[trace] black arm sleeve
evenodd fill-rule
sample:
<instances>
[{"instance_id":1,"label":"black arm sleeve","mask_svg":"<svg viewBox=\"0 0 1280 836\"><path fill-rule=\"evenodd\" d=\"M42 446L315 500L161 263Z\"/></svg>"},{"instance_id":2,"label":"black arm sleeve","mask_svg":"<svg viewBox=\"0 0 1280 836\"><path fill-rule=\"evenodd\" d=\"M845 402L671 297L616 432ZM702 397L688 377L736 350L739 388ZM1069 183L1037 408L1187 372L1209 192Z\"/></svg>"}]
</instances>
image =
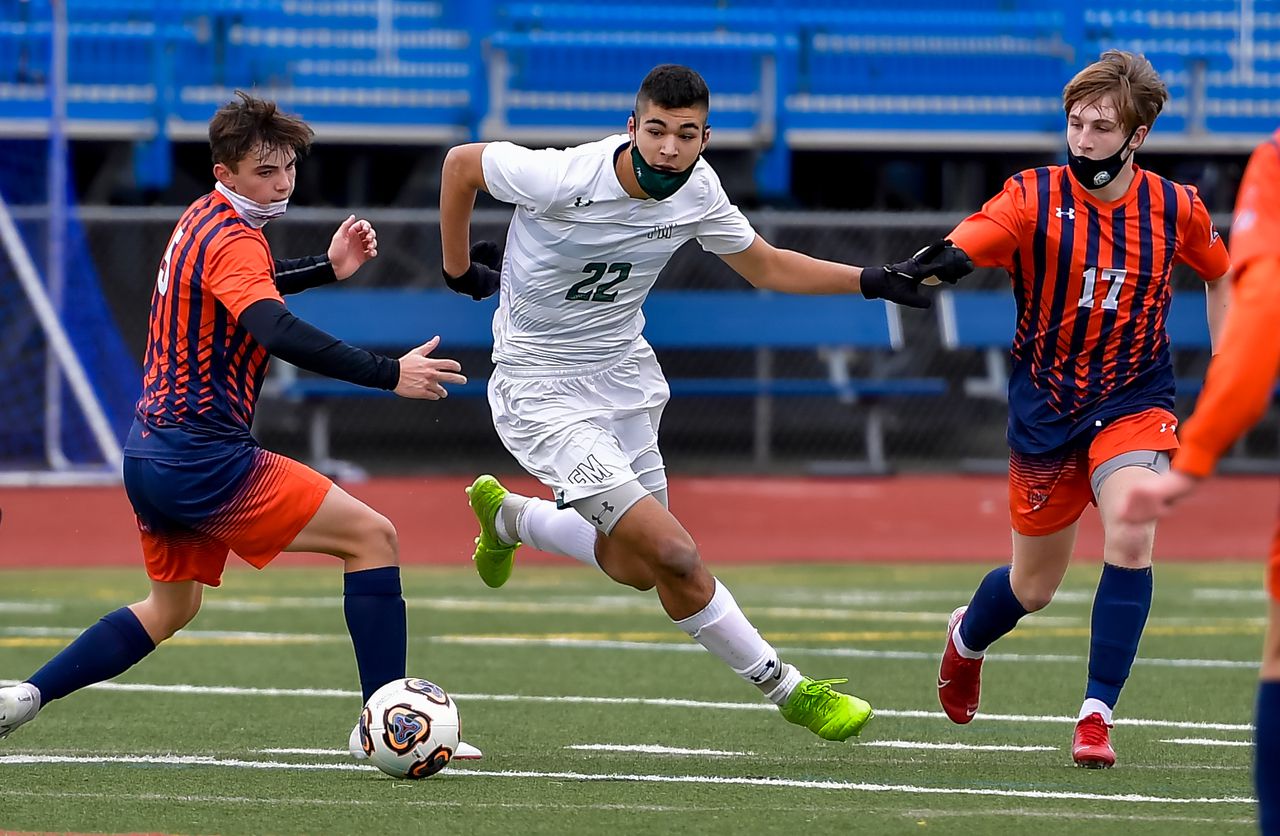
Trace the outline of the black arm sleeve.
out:
<instances>
[{"instance_id":1,"label":"black arm sleeve","mask_svg":"<svg viewBox=\"0 0 1280 836\"><path fill-rule=\"evenodd\" d=\"M338 281L327 254L293 259L274 259L275 283L281 295L288 295Z\"/></svg>"},{"instance_id":2,"label":"black arm sleeve","mask_svg":"<svg viewBox=\"0 0 1280 836\"><path fill-rule=\"evenodd\" d=\"M265 299L254 303L244 310L239 319L240 324L272 355L308 371L371 388L394 390L399 380L399 361L350 345L296 317L281 302Z\"/></svg>"}]
</instances>

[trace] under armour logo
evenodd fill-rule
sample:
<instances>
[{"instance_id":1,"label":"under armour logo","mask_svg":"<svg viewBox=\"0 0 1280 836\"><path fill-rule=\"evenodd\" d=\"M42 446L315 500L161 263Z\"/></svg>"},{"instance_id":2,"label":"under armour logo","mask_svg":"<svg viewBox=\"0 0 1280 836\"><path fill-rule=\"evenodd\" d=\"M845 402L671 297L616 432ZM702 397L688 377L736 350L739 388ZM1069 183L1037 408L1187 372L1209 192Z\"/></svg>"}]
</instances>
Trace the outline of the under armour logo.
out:
<instances>
[{"instance_id":1,"label":"under armour logo","mask_svg":"<svg viewBox=\"0 0 1280 836\"><path fill-rule=\"evenodd\" d=\"M604 518L615 510L615 507L606 501L601 501L602 509L598 516L594 514L591 518L595 524L600 525L604 523Z\"/></svg>"},{"instance_id":2,"label":"under armour logo","mask_svg":"<svg viewBox=\"0 0 1280 836\"><path fill-rule=\"evenodd\" d=\"M1162 422L1161 427L1159 431L1160 433L1171 432L1176 432L1177 424L1176 422L1168 423L1170 422Z\"/></svg>"},{"instance_id":3,"label":"under armour logo","mask_svg":"<svg viewBox=\"0 0 1280 836\"><path fill-rule=\"evenodd\" d=\"M758 676L751 677L752 684L760 684L772 677L777 679L781 672L779 668L775 674L774 671L778 668L778 664L776 659L771 659L766 663L764 668Z\"/></svg>"},{"instance_id":4,"label":"under armour logo","mask_svg":"<svg viewBox=\"0 0 1280 836\"><path fill-rule=\"evenodd\" d=\"M591 199L585 199L582 197L576 197L574 203L574 207L586 207L592 205L595 201Z\"/></svg>"},{"instance_id":5,"label":"under armour logo","mask_svg":"<svg viewBox=\"0 0 1280 836\"><path fill-rule=\"evenodd\" d=\"M1066 218L1069 220L1074 220L1075 214L1074 208L1070 208L1064 209L1060 207L1055 209L1056 217L1061 218Z\"/></svg>"}]
</instances>

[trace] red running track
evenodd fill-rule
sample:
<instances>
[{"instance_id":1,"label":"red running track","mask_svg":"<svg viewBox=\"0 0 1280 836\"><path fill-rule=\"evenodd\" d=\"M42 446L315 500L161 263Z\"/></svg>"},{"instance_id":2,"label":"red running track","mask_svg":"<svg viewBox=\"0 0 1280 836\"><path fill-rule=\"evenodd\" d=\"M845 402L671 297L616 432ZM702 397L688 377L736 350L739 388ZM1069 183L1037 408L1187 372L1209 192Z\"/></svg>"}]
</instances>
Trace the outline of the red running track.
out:
<instances>
[{"instance_id":1,"label":"red running track","mask_svg":"<svg viewBox=\"0 0 1280 836\"><path fill-rule=\"evenodd\" d=\"M814 561L1003 561L1009 557L1009 535L1005 477L943 475L857 479L685 477L671 481L672 508L697 541L704 558L711 563ZM133 516L122 488L0 488L0 569L141 564ZM1267 476L1213 479L1162 526L1157 539L1157 560L1265 559L1274 525L1280 482ZM403 562L466 565L476 530L463 493L467 477L387 478L345 487L392 520L399 530ZM1097 511L1090 509L1085 515L1077 550L1078 557L1097 560L1102 553ZM503 480L512 489L549 495L526 476ZM521 560L561 560L526 549ZM285 556L290 563L329 559Z\"/></svg>"}]
</instances>

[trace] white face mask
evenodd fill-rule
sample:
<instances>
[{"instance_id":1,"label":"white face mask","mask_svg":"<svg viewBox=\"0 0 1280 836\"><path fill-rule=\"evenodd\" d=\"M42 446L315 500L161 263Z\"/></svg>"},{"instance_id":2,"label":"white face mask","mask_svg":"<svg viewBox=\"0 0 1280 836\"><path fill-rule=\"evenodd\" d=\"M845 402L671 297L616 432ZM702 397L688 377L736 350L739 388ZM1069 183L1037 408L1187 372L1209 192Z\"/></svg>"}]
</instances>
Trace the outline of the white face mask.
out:
<instances>
[{"instance_id":1,"label":"white face mask","mask_svg":"<svg viewBox=\"0 0 1280 836\"><path fill-rule=\"evenodd\" d=\"M268 221L281 216L285 213L289 202L288 198L282 200L264 204L253 201L231 190L220 181L215 184L215 189L228 199L238 214L254 228L261 228Z\"/></svg>"}]
</instances>

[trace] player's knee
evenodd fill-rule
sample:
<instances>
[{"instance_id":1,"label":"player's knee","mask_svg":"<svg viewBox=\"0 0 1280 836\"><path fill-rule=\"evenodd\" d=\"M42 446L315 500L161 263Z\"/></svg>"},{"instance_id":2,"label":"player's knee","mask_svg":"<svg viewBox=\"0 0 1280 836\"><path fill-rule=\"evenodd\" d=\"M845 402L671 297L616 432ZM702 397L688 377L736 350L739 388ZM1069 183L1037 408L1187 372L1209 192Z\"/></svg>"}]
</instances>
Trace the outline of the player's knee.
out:
<instances>
[{"instance_id":1,"label":"player's knee","mask_svg":"<svg viewBox=\"0 0 1280 836\"><path fill-rule=\"evenodd\" d=\"M398 534L392 522L381 514L370 511L362 528L361 539L365 555L370 558L380 558L388 565L398 564Z\"/></svg>"},{"instance_id":2,"label":"player's knee","mask_svg":"<svg viewBox=\"0 0 1280 836\"><path fill-rule=\"evenodd\" d=\"M667 536L656 540L650 544L651 557L648 562L655 575L677 580L692 576L701 565L700 556L692 539L683 534L679 536Z\"/></svg>"},{"instance_id":3,"label":"player's knee","mask_svg":"<svg viewBox=\"0 0 1280 836\"><path fill-rule=\"evenodd\" d=\"M1104 557L1106 562L1126 569L1141 569L1151 565L1153 538L1147 527L1120 524L1108 527L1105 534Z\"/></svg>"},{"instance_id":4,"label":"player's knee","mask_svg":"<svg viewBox=\"0 0 1280 836\"><path fill-rule=\"evenodd\" d=\"M1015 596L1020 604L1029 614L1042 610L1051 603L1056 592L1057 586L1042 583L1022 583L1015 585L1013 589Z\"/></svg>"}]
</instances>

